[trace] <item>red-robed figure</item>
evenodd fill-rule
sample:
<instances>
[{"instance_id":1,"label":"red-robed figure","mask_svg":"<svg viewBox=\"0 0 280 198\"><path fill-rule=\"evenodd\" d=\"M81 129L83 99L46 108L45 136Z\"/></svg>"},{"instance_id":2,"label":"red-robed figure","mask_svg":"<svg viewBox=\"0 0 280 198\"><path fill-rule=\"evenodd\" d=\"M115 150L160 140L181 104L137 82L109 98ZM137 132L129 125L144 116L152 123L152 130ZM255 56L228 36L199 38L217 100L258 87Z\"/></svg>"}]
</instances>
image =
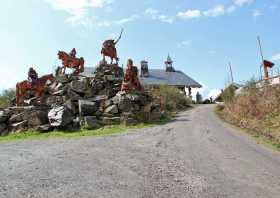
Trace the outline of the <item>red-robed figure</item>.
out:
<instances>
[{"instance_id":1,"label":"red-robed figure","mask_svg":"<svg viewBox=\"0 0 280 198\"><path fill-rule=\"evenodd\" d=\"M143 91L143 87L142 87L138 78L138 71L137 67L133 66L133 61L132 59L128 59L127 68L125 74L124 79L121 90L124 91Z\"/></svg>"}]
</instances>

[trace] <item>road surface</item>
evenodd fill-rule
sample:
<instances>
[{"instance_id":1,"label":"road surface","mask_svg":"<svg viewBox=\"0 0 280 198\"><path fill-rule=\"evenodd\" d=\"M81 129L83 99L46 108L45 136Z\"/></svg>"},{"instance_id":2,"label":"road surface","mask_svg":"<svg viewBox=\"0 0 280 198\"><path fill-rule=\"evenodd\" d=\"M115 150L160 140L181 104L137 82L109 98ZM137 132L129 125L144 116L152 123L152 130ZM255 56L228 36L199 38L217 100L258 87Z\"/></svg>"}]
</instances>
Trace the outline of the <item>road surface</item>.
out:
<instances>
[{"instance_id":1,"label":"road surface","mask_svg":"<svg viewBox=\"0 0 280 198\"><path fill-rule=\"evenodd\" d=\"M193 198L280 198L280 154L255 143L252 139L221 122L213 112L214 106L201 106L190 111L182 113L174 122L153 128L132 130L125 134L103 137L90 137L73 139L32 140L0 144L0 198L27 198L96 197L105 198L109 197L132 198L136 197L151 198L157 197L164 198L182 197Z\"/></svg>"}]
</instances>

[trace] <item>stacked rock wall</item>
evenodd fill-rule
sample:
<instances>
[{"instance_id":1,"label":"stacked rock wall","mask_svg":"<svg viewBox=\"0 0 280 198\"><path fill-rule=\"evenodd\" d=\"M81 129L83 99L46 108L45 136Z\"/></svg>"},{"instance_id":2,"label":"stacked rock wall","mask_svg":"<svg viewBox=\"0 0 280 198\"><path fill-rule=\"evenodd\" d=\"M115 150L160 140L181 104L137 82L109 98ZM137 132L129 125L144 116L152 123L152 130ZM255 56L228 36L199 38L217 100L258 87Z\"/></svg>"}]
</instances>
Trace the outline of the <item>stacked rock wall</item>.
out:
<instances>
[{"instance_id":1,"label":"stacked rock wall","mask_svg":"<svg viewBox=\"0 0 280 198\"><path fill-rule=\"evenodd\" d=\"M94 129L106 125L120 124L121 123L128 125L146 121L153 119L158 119L160 115L159 105L155 105L151 95L146 92L121 92L121 87L123 80L123 69L115 65L110 65L100 63L92 77L65 75L57 75L53 82L47 82L46 85L43 103L36 105L36 100L27 98L26 102L30 105L23 107L12 107L0 110L0 134L7 134L11 132L18 132L33 129L44 132L56 129L71 130L77 130L81 128Z\"/></svg>"}]
</instances>

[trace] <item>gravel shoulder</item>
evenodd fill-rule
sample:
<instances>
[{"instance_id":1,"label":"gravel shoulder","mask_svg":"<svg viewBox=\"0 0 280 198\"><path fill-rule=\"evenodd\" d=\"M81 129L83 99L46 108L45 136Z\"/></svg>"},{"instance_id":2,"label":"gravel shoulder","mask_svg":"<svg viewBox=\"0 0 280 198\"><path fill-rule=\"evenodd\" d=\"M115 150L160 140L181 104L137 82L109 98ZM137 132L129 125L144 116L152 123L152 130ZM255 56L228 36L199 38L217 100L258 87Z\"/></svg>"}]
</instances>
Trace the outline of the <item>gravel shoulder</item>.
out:
<instances>
[{"instance_id":1,"label":"gravel shoulder","mask_svg":"<svg viewBox=\"0 0 280 198\"><path fill-rule=\"evenodd\" d=\"M75 139L63 139L29 140L21 142L13 142L0 144L0 197L6 198L23 197L50 198L73 197L125 197L130 198L137 197L163 197L170 198L174 197L207 198L256 198L280 198L280 154L255 143L252 139L228 126L218 119L214 112L214 105L207 105L198 107L190 111L181 113L173 122L158 127L143 129L133 129L124 134L102 137L90 137Z\"/></svg>"}]
</instances>

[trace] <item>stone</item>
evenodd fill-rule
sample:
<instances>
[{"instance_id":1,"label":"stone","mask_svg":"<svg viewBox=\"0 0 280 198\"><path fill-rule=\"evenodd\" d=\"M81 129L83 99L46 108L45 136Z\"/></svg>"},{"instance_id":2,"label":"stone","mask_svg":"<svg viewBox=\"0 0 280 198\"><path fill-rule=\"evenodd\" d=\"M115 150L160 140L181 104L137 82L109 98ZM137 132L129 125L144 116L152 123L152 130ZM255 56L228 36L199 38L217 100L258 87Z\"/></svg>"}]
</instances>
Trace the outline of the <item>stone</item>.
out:
<instances>
[{"instance_id":1,"label":"stone","mask_svg":"<svg viewBox=\"0 0 280 198\"><path fill-rule=\"evenodd\" d=\"M81 99L82 99L82 97L71 89L68 89L66 96L67 99L71 99L73 101L77 101Z\"/></svg>"},{"instance_id":2,"label":"stone","mask_svg":"<svg viewBox=\"0 0 280 198\"><path fill-rule=\"evenodd\" d=\"M4 112L6 111L1 110L0 113L0 123L4 123L5 122L9 119L9 115Z\"/></svg>"},{"instance_id":3,"label":"stone","mask_svg":"<svg viewBox=\"0 0 280 198\"><path fill-rule=\"evenodd\" d=\"M51 125L51 126L56 127L63 127L69 124L73 121L74 117L73 114L67 107L63 106L57 106L50 110L50 112L48 114L48 118Z\"/></svg>"},{"instance_id":4,"label":"stone","mask_svg":"<svg viewBox=\"0 0 280 198\"><path fill-rule=\"evenodd\" d=\"M114 104L112 100L110 98L108 101L107 99L104 103L104 107L106 108Z\"/></svg>"},{"instance_id":5,"label":"stone","mask_svg":"<svg viewBox=\"0 0 280 198\"><path fill-rule=\"evenodd\" d=\"M56 92L52 93L52 95L57 96L63 96L65 94L65 90L61 89L63 90L54 91Z\"/></svg>"},{"instance_id":6,"label":"stone","mask_svg":"<svg viewBox=\"0 0 280 198\"><path fill-rule=\"evenodd\" d=\"M120 124L121 120L120 117L103 117L102 122L104 125L116 125Z\"/></svg>"},{"instance_id":7,"label":"stone","mask_svg":"<svg viewBox=\"0 0 280 198\"><path fill-rule=\"evenodd\" d=\"M21 113L12 115L10 119L9 118L9 123L15 123L22 122L24 119L24 113L23 112Z\"/></svg>"},{"instance_id":8,"label":"stone","mask_svg":"<svg viewBox=\"0 0 280 198\"><path fill-rule=\"evenodd\" d=\"M131 101L126 98L122 98L118 105L120 111L123 112L127 112L131 111L132 107L132 105Z\"/></svg>"},{"instance_id":9,"label":"stone","mask_svg":"<svg viewBox=\"0 0 280 198\"><path fill-rule=\"evenodd\" d=\"M74 101L73 101L71 99L67 100L64 104L64 106L65 106L75 114L78 114L79 113L78 102Z\"/></svg>"},{"instance_id":10,"label":"stone","mask_svg":"<svg viewBox=\"0 0 280 198\"><path fill-rule=\"evenodd\" d=\"M89 130L99 128L99 125L96 117L94 116L85 116L83 120L82 126L87 129L91 129Z\"/></svg>"},{"instance_id":11,"label":"stone","mask_svg":"<svg viewBox=\"0 0 280 198\"><path fill-rule=\"evenodd\" d=\"M57 75L59 76L55 76L57 77L55 78L57 82L62 83L64 84L69 82L69 80L67 75Z\"/></svg>"},{"instance_id":12,"label":"stone","mask_svg":"<svg viewBox=\"0 0 280 198\"><path fill-rule=\"evenodd\" d=\"M0 135L4 134L5 133L7 129L7 125L4 123L0 123Z\"/></svg>"},{"instance_id":13,"label":"stone","mask_svg":"<svg viewBox=\"0 0 280 198\"><path fill-rule=\"evenodd\" d=\"M34 97L24 100L24 104L30 106L37 105L38 103L37 98L35 97Z\"/></svg>"},{"instance_id":14,"label":"stone","mask_svg":"<svg viewBox=\"0 0 280 198\"><path fill-rule=\"evenodd\" d=\"M11 127L13 132L21 132L26 130L28 125L28 121L26 120L19 122L11 124L10 128Z\"/></svg>"},{"instance_id":15,"label":"stone","mask_svg":"<svg viewBox=\"0 0 280 198\"><path fill-rule=\"evenodd\" d=\"M76 81L72 81L70 84L71 89L77 93L82 93L84 94L86 92L87 88L87 86L85 82L83 81L78 80Z\"/></svg>"},{"instance_id":16,"label":"stone","mask_svg":"<svg viewBox=\"0 0 280 198\"><path fill-rule=\"evenodd\" d=\"M117 105L114 105L107 107L104 112L104 113L109 114L117 114L119 111Z\"/></svg>"},{"instance_id":17,"label":"stone","mask_svg":"<svg viewBox=\"0 0 280 198\"><path fill-rule=\"evenodd\" d=\"M35 129L38 131L43 133L47 132L50 132L54 130L53 126L49 125L51 124L46 124L44 125L39 126Z\"/></svg>"},{"instance_id":18,"label":"stone","mask_svg":"<svg viewBox=\"0 0 280 198\"><path fill-rule=\"evenodd\" d=\"M50 106L61 105L65 103L66 99L66 97L64 96L49 96L48 98L47 96L46 103L45 101L46 105Z\"/></svg>"},{"instance_id":19,"label":"stone","mask_svg":"<svg viewBox=\"0 0 280 198\"><path fill-rule=\"evenodd\" d=\"M48 111L36 110L38 111L34 111L29 114L27 119L28 121L28 127L31 128L37 127L41 125L47 124L49 123L48 118Z\"/></svg>"},{"instance_id":20,"label":"stone","mask_svg":"<svg viewBox=\"0 0 280 198\"><path fill-rule=\"evenodd\" d=\"M79 100L78 103L79 108L79 112L80 116L93 116L98 109L98 106L96 102L92 102L84 100Z\"/></svg>"},{"instance_id":21,"label":"stone","mask_svg":"<svg viewBox=\"0 0 280 198\"><path fill-rule=\"evenodd\" d=\"M136 119L133 117L135 117L132 113L128 112L124 112L126 113L122 113L121 116L121 123L126 126L136 125L138 123Z\"/></svg>"},{"instance_id":22,"label":"stone","mask_svg":"<svg viewBox=\"0 0 280 198\"><path fill-rule=\"evenodd\" d=\"M104 95L97 95L97 96L90 98L86 99L89 101L94 102L100 102L104 101L108 99L108 96Z\"/></svg>"}]
</instances>

